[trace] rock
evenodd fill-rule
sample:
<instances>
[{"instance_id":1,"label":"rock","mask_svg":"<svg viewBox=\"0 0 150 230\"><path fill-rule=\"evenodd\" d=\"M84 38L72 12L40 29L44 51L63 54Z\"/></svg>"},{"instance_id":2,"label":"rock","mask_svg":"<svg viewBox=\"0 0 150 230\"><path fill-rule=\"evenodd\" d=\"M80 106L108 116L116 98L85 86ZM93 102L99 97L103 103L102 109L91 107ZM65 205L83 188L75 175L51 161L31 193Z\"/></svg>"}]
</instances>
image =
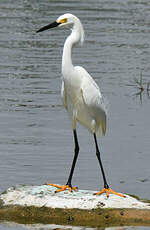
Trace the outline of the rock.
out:
<instances>
[{"instance_id":1,"label":"rock","mask_svg":"<svg viewBox=\"0 0 150 230\"><path fill-rule=\"evenodd\" d=\"M150 202L143 202L126 194L126 198L121 197L111 194L109 198L106 197L106 194L98 195L93 195L94 191L80 190L72 192L68 191L61 192L59 193L55 193L56 189L55 187L44 185L39 186L27 185L18 185L7 189L7 190L0 195L0 220L11 221L19 223L23 223L27 224L32 223L37 223L65 225L69 224L74 225L94 227L100 227L116 225L125 226L137 225L137 223L140 225L150 225Z\"/></svg>"},{"instance_id":2,"label":"rock","mask_svg":"<svg viewBox=\"0 0 150 230\"><path fill-rule=\"evenodd\" d=\"M107 199L106 194L98 195L93 195L94 191L80 190L72 192L68 191L64 191L59 193L55 193L56 188L51 186L45 185L36 186L30 185L18 185L7 189L5 192L0 195L0 202L3 206L10 205L31 206L56 208L71 209L75 208L80 209L90 209L88 210L99 208L127 208L146 209L150 209L150 204L143 202L132 197L128 195L124 198L111 194Z\"/></svg>"}]
</instances>

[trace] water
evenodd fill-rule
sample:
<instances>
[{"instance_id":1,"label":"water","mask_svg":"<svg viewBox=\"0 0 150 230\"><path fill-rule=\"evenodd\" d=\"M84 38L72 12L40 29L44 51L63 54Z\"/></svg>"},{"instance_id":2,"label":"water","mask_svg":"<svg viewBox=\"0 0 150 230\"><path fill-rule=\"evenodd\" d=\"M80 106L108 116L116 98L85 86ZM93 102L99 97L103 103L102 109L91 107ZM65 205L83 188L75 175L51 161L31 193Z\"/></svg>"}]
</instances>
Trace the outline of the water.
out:
<instances>
[{"instance_id":1,"label":"water","mask_svg":"<svg viewBox=\"0 0 150 230\"><path fill-rule=\"evenodd\" d=\"M53 225L55 224L51 225L45 225L39 224L27 225L11 223L9 223L5 222L7 223L2 223L2 230L10 230L10 226L11 228L11 230L28 230L26 229L33 230L54 230L58 229L67 230L65 229L72 230L70 229L75 230L85 230L83 229L90 230L94 230L94 228L75 227L69 226ZM134 229L139 230L146 230L150 229L147 227L143 227L144 226L140 227L116 227L100 228L97 229L101 230L136 230Z\"/></svg>"},{"instance_id":2,"label":"water","mask_svg":"<svg viewBox=\"0 0 150 230\"><path fill-rule=\"evenodd\" d=\"M146 0L109 0L105 1L97 0L93 2L89 0L63 1L46 0L42 2L34 0L1 0L0 7L0 113L0 192L15 184L42 184L46 182L57 183L66 183L73 156L73 141L71 128L66 111L63 107L60 96L61 74L61 58L64 41L69 32L62 30L52 30L38 34L34 32L46 24L54 21L61 14L68 12L78 15L84 25L85 33L85 42L83 47L76 47L73 51L73 64L84 66L97 82L108 102L108 123L106 137L100 140L102 158L109 184L117 191L134 194L144 198L149 198L150 180L149 181L150 170L149 163L150 159L149 148L150 133L149 129L150 97L146 90L147 84L150 80L149 74L150 32L149 24L150 20L150 3ZM93 138L86 129L78 126L78 131L80 146L80 153L72 183L82 189L99 190L103 185L102 179L96 157ZM136 95L139 91L135 78L139 80L141 73L143 81L144 90L142 94Z\"/></svg>"},{"instance_id":3,"label":"water","mask_svg":"<svg viewBox=\"0 0 150 230\"><path fill-rule=\"evenodd\" d=\"M27 225L11 223L9 223L5 222L7 223L2 223L2 230L10 230L10 226L11 228L11 230L28 230L26 229L33 230L54 230L58 229L67 230L65 229L71 230L69 229L76 230L85 230L83 229L90 230L94 230L94 228L75 227L69 226L53 225L55 224L51 225L45 225L39 224ZM147 227L143 227L144 226L140 227L116 227L100 228L97 229L101 230L136 230L134 229L139 230L146 230L150 229Z\"/></svg>"}]
</instances>

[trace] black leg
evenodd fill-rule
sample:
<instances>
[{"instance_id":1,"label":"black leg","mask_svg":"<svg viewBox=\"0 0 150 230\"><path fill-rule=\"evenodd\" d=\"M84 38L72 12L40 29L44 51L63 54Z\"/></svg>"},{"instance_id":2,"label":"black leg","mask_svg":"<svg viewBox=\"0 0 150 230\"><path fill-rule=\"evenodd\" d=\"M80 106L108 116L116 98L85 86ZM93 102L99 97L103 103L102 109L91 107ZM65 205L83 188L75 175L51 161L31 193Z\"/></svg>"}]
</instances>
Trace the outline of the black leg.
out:
<instances>
[{"instance_id":1,"label":"black leg","mask_svg":"<svg viewBox=\"0 0 150 230\"><path fill-rule=\"evenodd\" d=\"M96 149L96 155L98 159L102 174L104 182L104 188L108 189L109 187L107 182L106 179L103 167L102 162L100 157L100 153L97 142L96 135L94 132L94 137Z\"/></svg>"},{"instance_id":2,"label":"black leg","mask_svg":"<svg viewBox=\"0 0 150 230\"><path fill-rule=\"evenodd\" d=\"M79 147L77 135L76 130L73 130L74 138L75 147L74 152L74 159L73 160L71 169L69 177L66 185L69 185L67 186L72 187L72 184L71 183L74 170L78 155L79 151Z\"/></svg>"}]
</instances>

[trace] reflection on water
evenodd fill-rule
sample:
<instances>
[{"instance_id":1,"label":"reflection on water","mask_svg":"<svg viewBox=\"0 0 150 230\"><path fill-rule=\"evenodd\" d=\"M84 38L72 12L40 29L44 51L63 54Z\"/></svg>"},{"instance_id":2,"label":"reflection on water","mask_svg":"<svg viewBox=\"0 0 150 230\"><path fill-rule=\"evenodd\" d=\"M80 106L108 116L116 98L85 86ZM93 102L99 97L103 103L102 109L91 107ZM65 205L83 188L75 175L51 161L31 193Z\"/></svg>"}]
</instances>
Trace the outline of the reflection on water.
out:
<instances>
[{"instance_id":1,"label":"reflection on water","mask_svg":"<svg viewBox=\"0 0 150 230\"><path fill-rule=\"evenodd\" d=\"M150 3L146 0L141 1L123 0L108 1L96 0L91 5L91 0L63 1L47 0L43 1L29 0L1 0L0 7L0 123L0 192L13 185L22 183L29 184L42 184L46 182L59 183L65 183L68 176L73 155L73 144L71 127L66 112L63 107L60 96L61 60L62 49L64 41L69 32L60 30L51 30L39 35L34 32L43 26L55 20L60 15L66 12L73 13L80 17L83 23L86 36L84 46L73 49L73 62L83 66L88 70L100 86L102 92L109 102L107 136L101 140L101 152L108 180L112 188L118 191L138 195L144 198L149 198L150 180L149 181L150 170L149 163L150 159L149 148L150 133L148 127L149 123L150 105L149 91L144 91L137 96L133 96L136 91L136 85L129 85L137 79L142 71L143 82L148 83L150 70L149 59L150 47L149 49L150 33L149 23L150 19ZM78 127L81 152L72 183L82 189L99 190L103 184L96 157L91 135L85 129Z\"/></svg>"},{"instance_id":2,"label":"reflection on water","mask_svg":"<svg viewBox=\"0 0 150 230\"><path fill-rule=\"evenodd\" d=\"M146 82L143 82L143 78L142 71L139 77L139 79L137 78L134 79L134 83L133 81L132 84L128 84L128 86L136 87L137 90L135 91L137 91L134 95L138 98L139 98L140 103L142 104L143 98L142 100L143 96L145 96L146 94L148 100L150 97L149 93L150 91L150 81Z\"/></svg>"}]
</instances>

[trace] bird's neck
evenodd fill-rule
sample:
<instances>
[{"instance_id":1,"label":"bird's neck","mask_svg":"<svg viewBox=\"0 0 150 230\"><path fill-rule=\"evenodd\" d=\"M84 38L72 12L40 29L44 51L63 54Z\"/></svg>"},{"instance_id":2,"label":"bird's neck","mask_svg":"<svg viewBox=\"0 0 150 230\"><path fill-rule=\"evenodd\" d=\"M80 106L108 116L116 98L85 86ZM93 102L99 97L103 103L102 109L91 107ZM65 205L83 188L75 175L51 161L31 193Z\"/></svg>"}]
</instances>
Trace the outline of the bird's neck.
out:
<instances>
[{"instance_id":1,"label":"bird's neck","mask_svg":"<svg viewBox=\"0 0 150 230\"><path fill-rule=\"evenodd\" d=\"M72 58L72 49L73 45L77 43L80 39L80 33L78 31L73 29L71 34L70 35L66 40L64 46L62 60L62 73L71 71L72 67L73 69Z\"/></svg>"}]
</instances>

